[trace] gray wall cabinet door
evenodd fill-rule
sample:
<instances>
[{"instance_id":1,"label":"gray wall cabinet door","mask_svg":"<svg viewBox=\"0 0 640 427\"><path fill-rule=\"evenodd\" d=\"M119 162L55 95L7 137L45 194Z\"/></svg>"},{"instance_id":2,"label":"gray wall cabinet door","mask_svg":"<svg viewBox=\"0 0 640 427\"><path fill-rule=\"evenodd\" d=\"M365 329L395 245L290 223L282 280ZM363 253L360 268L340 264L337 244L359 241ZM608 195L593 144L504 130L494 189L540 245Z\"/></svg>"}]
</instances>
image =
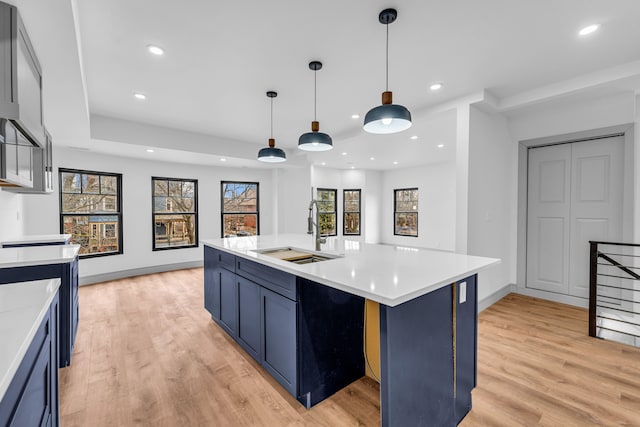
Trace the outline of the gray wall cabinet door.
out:
<instances>
[{"instance_id":1,"label":"gray wall cabinet door","mask_svg":"<svg viewBox=\"0 0 640 427\"><path fill-rule=\"evenodd\" d=\"M262 356L261 365L284 387L293 395L297 397L297 303L271 291L261 287L261 311L263 327L262 340Z\"/></svg>"}]
</instances>

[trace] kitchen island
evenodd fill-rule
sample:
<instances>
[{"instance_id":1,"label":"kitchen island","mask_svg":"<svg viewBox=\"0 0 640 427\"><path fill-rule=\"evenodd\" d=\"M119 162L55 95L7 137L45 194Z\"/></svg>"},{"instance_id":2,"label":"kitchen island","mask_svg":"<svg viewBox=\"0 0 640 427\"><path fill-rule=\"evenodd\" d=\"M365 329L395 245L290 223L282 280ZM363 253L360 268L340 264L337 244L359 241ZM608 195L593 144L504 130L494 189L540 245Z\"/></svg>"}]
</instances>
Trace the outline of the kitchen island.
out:
<instances>
[{"instance_id":1,"label":"kitchen island","mask_svg":"<svg viewBox=\"0 0 640 427\"><path fill-rule=\"evenodd\" d=\"M301 403L310 407L364 375L363 333L365 299L380 303L380 357L381 417L383 426L456 426L471 408L471 393L476 381L477 303L477 272L500 260L409 247L367 244L358 241L338 238L329 239L320 252L314 252L315 238L305 235L275 235L205 240L205 305L216 322L229 334Z\"/></svg>"}]
</instances>

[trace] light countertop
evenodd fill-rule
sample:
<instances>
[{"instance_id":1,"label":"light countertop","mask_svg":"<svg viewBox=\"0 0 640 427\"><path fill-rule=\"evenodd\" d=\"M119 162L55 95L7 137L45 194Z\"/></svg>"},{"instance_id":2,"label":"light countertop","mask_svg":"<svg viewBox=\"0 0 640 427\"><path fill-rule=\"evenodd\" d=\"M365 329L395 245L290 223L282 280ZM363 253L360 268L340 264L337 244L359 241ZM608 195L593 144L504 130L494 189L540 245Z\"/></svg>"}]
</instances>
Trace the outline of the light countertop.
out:
<instances>
[{"instance_id":1,"label":"light countertop","mask_svg":"<svg viewBox=\"0 0 640 427\"><path fill-rule=\"evenodd\" d=\"M39 327L48 310L51 303L60 285L60 279L48 279L34 281L0 285L0 340L1 344L0 349L0 399L1 401Z\"/></svg>"},{"instance_id":2,"label":"light countertop","mask_svg":"<svg viewBox=\"0 0 640 427\"><path fill-rule=\"evenodd\" d=\"M27 235L16 237L12 239L0 242L0 245L32 244L39 243L45 243L66 242L71 238L71 234L43 234L39 235Z\"/></svg>"},{"instance_id":3,"label":"light countertop","mask_svg":"<svg viewBox=\"0 0 640 427\"><path fill-rule=\"evenodd\" d=\"M255 252L266 249L289 247L315 252L315 241L312 236L304 234L285 234L213 239L202 239L204 244L265 265L356 295L390 306L398 305L467 277L487 267L499 263L499 259L472 256L443 251L391 245L370 244L338 237L328 238L327 243L322 245L321 253L343 256L335 259L300 265Z\"/></svg>"},{"instance_id":4,"label":"light countertop","mask_svg":"<svg viewBox=\"0 0 640 427\"><path fill-rule=\"evenodd\" d=\"M67 263L73 261L78 254L81 245L73 244L75 245L61 245L39 246L27 247L5 248L0 248L0 269L4 268L21 267L28 266Z\"/></svg>"}]
</instances>

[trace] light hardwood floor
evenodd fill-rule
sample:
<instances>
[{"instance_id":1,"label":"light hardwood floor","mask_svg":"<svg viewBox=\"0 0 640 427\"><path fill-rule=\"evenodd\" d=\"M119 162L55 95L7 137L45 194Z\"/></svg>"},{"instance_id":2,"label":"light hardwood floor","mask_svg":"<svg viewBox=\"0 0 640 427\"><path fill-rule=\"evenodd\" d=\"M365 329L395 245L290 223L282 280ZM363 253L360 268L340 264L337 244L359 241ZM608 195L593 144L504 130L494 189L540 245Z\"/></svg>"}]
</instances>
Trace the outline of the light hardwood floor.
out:
<instances>
[{"instance_id":1,"label":"light hardwood floor","mask_svg":"<svg viewBox=\"0 0 640 427\"><path fill-rule=\"evenodd\" d=\"M132 425L187 426L379 426L379 386L370 379L362 378L308 411L300 405L214 323L203 307L202 269L190 269L80 287L80 323L72 365L60 371L61 391L61 421L63 426L127 426ZM479 315L478 386L473 393L473 409L460 426L640 426L640 350L587 337L587 310L516 295L510 295Z\"/></svg>"}]
</instances>

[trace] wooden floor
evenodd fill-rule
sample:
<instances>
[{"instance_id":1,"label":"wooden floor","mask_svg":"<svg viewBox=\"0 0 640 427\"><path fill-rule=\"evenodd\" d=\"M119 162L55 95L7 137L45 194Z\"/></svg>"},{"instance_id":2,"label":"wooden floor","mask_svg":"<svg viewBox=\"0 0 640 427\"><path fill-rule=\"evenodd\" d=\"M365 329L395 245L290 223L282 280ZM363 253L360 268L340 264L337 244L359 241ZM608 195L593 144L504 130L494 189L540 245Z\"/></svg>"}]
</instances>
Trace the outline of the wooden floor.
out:
<instances>
[{"instance_id":1,"label":"wooden floor","mask_svg":"<svg viewBox=\"0 0 640 427\"><path fill-rule=\"evenodd\" d=\"M72 365L61 370L61 421L63 426L122 426L139 425L172 426L379 426L379 386L365 377L309 410L301 406L214 323L203 307L202 268L139 277L80 288L80 323ZM460 426L640 426L640 350L587 337L587 310L516 295L510 295L479 315L478 386L473 393L473 409Z\"/></svg>"}]
</instances>

